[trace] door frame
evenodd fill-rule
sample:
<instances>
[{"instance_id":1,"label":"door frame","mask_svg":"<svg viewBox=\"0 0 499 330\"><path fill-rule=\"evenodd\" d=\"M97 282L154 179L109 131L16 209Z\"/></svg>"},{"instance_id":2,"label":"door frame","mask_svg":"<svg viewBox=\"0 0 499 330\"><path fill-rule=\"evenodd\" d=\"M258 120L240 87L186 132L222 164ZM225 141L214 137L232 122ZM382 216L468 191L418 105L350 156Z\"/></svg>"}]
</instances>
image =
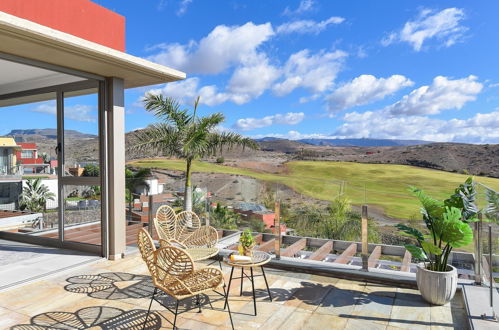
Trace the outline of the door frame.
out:
<instances>
[{"instance_id":1,"label":"door frame","mask_svg":"<svg viewBox=\"0 0 499 330\"><path fill-rule=\"evenodd\" d=\"M108 192L107 171L108 165L107 144L107 137L108 133L106 107L107 102L105 78L91 74L50 64L27 59L0 52L0 58L32 66L81 77L86 80L75 82L0 95L0 100L10 99L19 97L50 93L56 93L57 112L56 114L57 122L58 194L58 228L59 234L57 239L31 235L0 231L0 239L3 239L39 245L70 249L92 253L104 257L108 257L109 246L108 237ZM64 93L74 96L88 94L92 90L97 90L98 106L98 129L100 177L64 177L64 124ZM100 185L101 189L101 245L97 245L64 240L64 204L63 187L68 184L83 185Z\"/></svg>"}]
</instances>

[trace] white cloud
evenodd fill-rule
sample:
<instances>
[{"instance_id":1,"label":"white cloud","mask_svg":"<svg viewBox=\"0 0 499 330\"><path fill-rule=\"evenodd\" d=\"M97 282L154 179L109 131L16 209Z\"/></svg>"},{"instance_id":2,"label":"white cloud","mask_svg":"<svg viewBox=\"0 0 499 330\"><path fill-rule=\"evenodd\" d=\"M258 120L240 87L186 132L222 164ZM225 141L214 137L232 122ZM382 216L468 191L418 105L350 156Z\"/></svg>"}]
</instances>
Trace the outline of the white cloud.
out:
<instances>
[{"instance_id":1,"label":"white cloud","mask_svg":"<svg viewBox=\"0 0 499 330\"><path fill-rule=\"evenodd\" d=\"M96 115L94 114L96 110L95 107L87 105L74 105L72 106L66 106L64 109L64 116L69 119L77 121L86 122L96 122ZM30 110L30 111L48 114L52 115L56 115L57 111L55 102L51 101L40 104L34 108Z\"/></svg>"},{"instance_id":2,"label":"white cloud","mask_svg":"<svg viewBox=\"0 0 499 330\"><path fill-rule=\"evenodd\" d=\"M198 41L191 41L186 44L160 44L150 48L149 50L160 50L156 54L149 56L150 60L162 64L184 71L190 74L217 74L223 72L229 68L235 66L253 64L263 56L257 52L259 46L271 38L275 34L270 23L255 25L252 21L240 26L230 26L220 25L216 27L205 37Z\"/></svg>"},{"instance_id":3,"label":"white cloud","mask_svg":"<svg viewBox=\"0 0 499 330\"><path fill-rule=\"evenodd\" d=\"M409 94L404 96L401 100L385 108L386 111L392 115L432 115L437 114L444 110L459 109L463 107L467 102L475 100L477 94L483 89L483 84L479 83L476 76L471 75L465 78L453 80L443 76L438 76L434 78L432 85L420 87L414 90Z\"/></svg>"},{"instance_id":4,"label":"white cloud","mask_svg":"<svg viewBox=\"0 0 499 330\"><path fill-rule=\"evenodd\" d=\"M343 65L343 59L348 55L344 52L339 50L331 52L322 51L313 54L306 49L291 55L283 67L272 65L266 55L262 53L256 54L253 60L237 66L233 72L226 87L222 89L214 85L200 87L200 79L196 77L179 82L169 83L162 88L148 91L154 93L160 93L177 98L184 103L192 103L197 95L201 95L201 102L210 106L214 106L229 101L240 105L259 97L268 89L272 89L276 95L283 96L300 87L311 91L313 95L301 98L299 102L305 102L311 99L316 99L319 95L333 86L333 82Z\"/></svg>"},{"instance_id":5,"label":"white cloud","mask_svg":"<svg viewBox=\"0 0 499 330\"><path fill-rule=\"evenodd\" d=\"M251 100L260 96L263 92L271 87L275 80L279 77L280 73L279 69L269 64L267 58L263 58L260 62L252 65L244 66L237 68L230 79L227 91L231 95L230 98L234 103L239 104L247 103Z\"/></svg>"},{"instance_id":6,"label":"white cloud","mask_svg":"<svg viewBox=\"0 0 499 330\"><path fill-rule=\"evenodd\" d=\"M330 135L317 133L301 133L295 130L291 130L286 133L282 134L278 133L260 134L250 136L253 137L251 138L258 139L268 137L272 137L292 140L309 139L327 139L334 138Z\"/></svg>"},{"instance_id":7,"label":"white cloud","mask_svg":"<svg viewBox=\"0 0 499 330\"><path fill-rule=\"evenodd\" d=\"M401 139L414 139L431 141L448 142L487 143L499 143L499 111L484 114L478 113L473 117L466 119L453 119L449 120L433 119L426 116L414 116L392 117L384 110L380 111L360 113L354 112L345 115L343 120L347 121L339 127L333 135L337 138L378 138Z\"/></svg>"},{"instance_id":8,"label":"white cloud","mask_svg":"<svg viewBox=\"0 0 499 330\"><path fill-rule=\"evenodd\" d=\"M290 112L286 114L277 114L260 118L249 118L239 119L233 126L233 128L244 131L247 131L259 128L270 126L276 124L291 125L295 125L299 123L304 119L305 115L303 112L295 113Z\"/></svg>"},{"instance_id":9,"label":"white cloud","mask_svg":"<svg viewBox=\"0 0 499 330\"><path fill-rule=\"evenodd\" d=\"M360 75L349 82L336 89L330 95L326 97L328 111L332 115L342 110L357 106L364 105L382 99L388 95L392 94L404 87L411 86L414 84L411 80L402 75L393 75L387 78L377 78L372 75Z\"/></svg>"},{"instance_id":10,"label":"white cloud","mask_svg":"<svg viewBox=\"0 0 499 330\"><path fill-rule=\"evenodd\" d=\"M192 0L181 0L179 6L179 7L176 13L177 16L181 16L185 14L187 11L188 7L192 2Z\"/></svg>"},{"instance_id":11,"label":"white cloud","mask_svg":"<svg viewBox=\"0 0 499 330\"><path fill-rule=\"evenodd\" d=\"M238 67L234 72L225 91L220 91L218 87L214 85L200 86L200 79L196 77L186 79L182 81L166 84L163 88L150 90L149 92L155 94L161 93L167 96L173 97L183 104L193 104L196 97L200 95L200 102L209 106L215 106L230 101L238 105L246 103L262 95L266 90L270 88L275 80L279 77L280 73L277 68L269 64L267 58L262 58L262 62L252 65Z\"/></svg>"},{"instance_id":12,"label":"white cloud","mask_svg":"<svg viewBox=\"0 0 499 330\"><path fill-rule=\"evenodd\" d=\"M315 94L321 93L331 88L336 77L343 65L343 62L347 55L344 51L338 50L331 52L327 52L323 50L315 54L311 54L308 49L304 49L290 56L283 68L284 80L274 85L273 90L277 96L283 96L290 93L297 88L301 87L307 89Z\"/></svg>"},{"instance_id":13,"label":"white cloud","mask_svg":"<svg viewBox=\"0 0 499 330\"><path fill-rule=\"evenodd\" d=\"M384 46L389 45L397 41L410 43L415 51L420 51L427 40L434 39L438 40L446 47L451 46L460 40L464 35L468 28L460 25L461 21L466 17L463 9L455 8L448 8L438 12L428 9L421 10L418 16L415 20L406 22L404 26L400 31L391 33L381 41Z\"/></svg>"},{"instance_id":14,"label":"white cloud","mask_svg":"<svg viewBox=\"0 0 499 330\"><path fill-rule=\"evenodd\" d=\"M200 102L209 106L213 106L221 104L228 101L232 101L236 104L244 104L258 97L271 87L273 83L280 75L279 69L269 64L267 59L263 55L261 61L251 65L238 67L234 72L225 91L221 92L217 86L211 85L200 87L200 78L194 77L181 81L167 84L162 88L150 90L149 93L157 94L161 93L167 96L173 97L183 104L193 104L198 95L201 97Z\"/></svg>"},{"instance_id":15,"label":"white cloud","mask_svg":"<svg viewBox=\"0 0 499 330\"><path fill-rule=\"evenodd\" d=\"M283 15L299 15L313 10L315 5L315 1L313 0L301 0L299 5L297 9L293 10L288 7L287 6L283 12Z\"/></svg>"},{"instance_id":16,"label":"white cloud","mask_svg":"<svg viewBox=\"0 0 499 330\"><path fill-rule=\"evenodd\" d=\"M171 83L165 85L161 88L151 89L145 93L158 94L162 94L168 97L171 97L175 99L180 103L186 105L193 105L197 97L200 96L200 103L212 106L226 102L228 99L228 95L218 92L217 86L211 85L200 87L200 78L194 77L185 80Z\"/></svg>"},{"instance_id":17,"label":"white cloud","mask_svg":"<svg viewBox=\"0 0 499 330\"><path fill-rule=\"evenodd\" d=\"M341 17L333 16L328 19L319 22L312 20L299 20L285 23L281 25L276 28L276 33L281 34L301 33L302 34L310 33L311 34L318 34L327 28L330 24L338 24L342 23L345 19Z\"/></svg>"}]
</instances>

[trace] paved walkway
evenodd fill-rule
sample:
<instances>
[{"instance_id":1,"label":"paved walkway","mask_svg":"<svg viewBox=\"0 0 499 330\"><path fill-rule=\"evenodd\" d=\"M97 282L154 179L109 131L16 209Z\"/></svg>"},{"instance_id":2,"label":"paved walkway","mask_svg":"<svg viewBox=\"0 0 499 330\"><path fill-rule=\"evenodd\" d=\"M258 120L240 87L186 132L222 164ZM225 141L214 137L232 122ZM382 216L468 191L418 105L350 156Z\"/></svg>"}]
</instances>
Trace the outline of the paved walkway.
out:
<instances>
[{"instance_id":1,"label":"paved walkway","mask_svg":"<svg viewBox=\"0 0 499 330\"><path fill-rule=\"evenodd\" d=\"M423 301L417 291L305 274L267 270L267 274L274 302L268 300L262 276L256 278L258 316L254 316L250 282L246 281L243 286L244 296L239 296L239 284L236 280L231 287L230 304L236 329L347 329L466 329L466 320L461 297L457 296L450 305L431 307ZM0 293L0 329L140 329L148 306L153 288L145 266L137 254L115 262L105 260ZM223 302L217 294L202 297L203 302L211 301L214 311L207 304L199 314L196 308L181 315L176 323L180 329L229 329L230 325L227 313L222 310ZM172 315L154 301L153 306L154 312L147 325L147 329L171 329ZM180 310L194 306L192 301L187 301L181 305ZM227 278L230 269L224 268Z\"/></svg>"}]
</instances>

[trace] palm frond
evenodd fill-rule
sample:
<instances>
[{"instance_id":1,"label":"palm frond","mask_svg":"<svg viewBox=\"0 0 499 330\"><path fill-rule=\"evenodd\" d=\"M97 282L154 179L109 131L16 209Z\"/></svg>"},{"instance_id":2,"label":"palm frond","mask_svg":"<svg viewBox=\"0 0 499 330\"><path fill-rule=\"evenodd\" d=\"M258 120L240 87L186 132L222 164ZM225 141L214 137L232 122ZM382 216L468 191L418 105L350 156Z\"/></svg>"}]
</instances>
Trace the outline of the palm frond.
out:
<instances>
[{"instance_id":1,"label":"palm frond","mask_svg":"<svg viewBox=\"0 0 499 330\"><path fill-rule=\"evenodd\" d=\"M127 148L130 151L146 152L151 150L169 156L174 156L178 157L182 156L182 135L176 127L165 123L152 124L146 129L135 132L134 138L135 142L130 144Z\"/></svg>"},{"instance_id":2,"label":"palm frond","mask_svg":"<svg viewBox=\"0 0 499 330\"><path fill-rule=\"evenodd\" d=\"M245 137L239 134L232 132L226 132L218 133L220 132L215 132L210 134L209 138L210 144L210 148L212 155L218 152L222 152L223 148L231 149L236 146L244 148L249 148L254 150L258 149L258 145L253 139Z\"/></svg>"},{"instance_id":3,"label":"palm frond","mask_svg":"<svg viewBox=\"0 0 499 330\"><path fill-rule=\"evenodd\" d=\"M165 97L161 94L157 95L148 93L143 99L144 105L146 110L153 113L158 118L166 121L171 123L180 128L185 126L193 120L193 116L189 115L187 110L180 110L180 104L173 98L169 97Z\"/></svg>"}]
</instances>

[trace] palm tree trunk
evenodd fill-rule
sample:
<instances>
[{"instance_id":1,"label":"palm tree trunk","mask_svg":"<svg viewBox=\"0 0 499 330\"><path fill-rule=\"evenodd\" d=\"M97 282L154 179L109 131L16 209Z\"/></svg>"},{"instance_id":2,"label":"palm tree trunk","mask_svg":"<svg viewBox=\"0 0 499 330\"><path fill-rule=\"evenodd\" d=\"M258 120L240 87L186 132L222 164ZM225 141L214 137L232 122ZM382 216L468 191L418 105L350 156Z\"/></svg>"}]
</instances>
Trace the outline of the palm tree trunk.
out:
<instances>
[{"instance_id":1,"label":"palm tree trunk","mask_svg":"<svg viewBox=\"0 0 499 330\"><path fill-rule=\"evenodd\" d=\"M191 160L187 158L186 163L185 181L184 200L184 210L188 211L192 211L192 195L191 174Z\"/></svg>"}]
</instances>

